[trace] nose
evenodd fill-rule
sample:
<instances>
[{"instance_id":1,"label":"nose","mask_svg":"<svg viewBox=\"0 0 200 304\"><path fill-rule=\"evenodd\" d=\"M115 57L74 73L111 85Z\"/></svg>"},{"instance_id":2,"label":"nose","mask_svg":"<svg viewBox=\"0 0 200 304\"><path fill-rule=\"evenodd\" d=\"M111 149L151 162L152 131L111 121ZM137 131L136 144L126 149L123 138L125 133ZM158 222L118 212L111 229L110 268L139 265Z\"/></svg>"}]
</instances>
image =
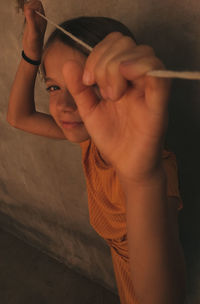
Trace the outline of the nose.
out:
<instances>
[{"instance_id":1,"label":"nose","mask_svg":"<svg viewBox=\"0 0 200 304\"><path fill-rule=\"evenodd\" d=\"M59 110L64 112L71 111L75 111L77 110L77 106L72 96L67 90L63 90L58 96L56 101L56 105Z\"/></svg>"}]
</instances>

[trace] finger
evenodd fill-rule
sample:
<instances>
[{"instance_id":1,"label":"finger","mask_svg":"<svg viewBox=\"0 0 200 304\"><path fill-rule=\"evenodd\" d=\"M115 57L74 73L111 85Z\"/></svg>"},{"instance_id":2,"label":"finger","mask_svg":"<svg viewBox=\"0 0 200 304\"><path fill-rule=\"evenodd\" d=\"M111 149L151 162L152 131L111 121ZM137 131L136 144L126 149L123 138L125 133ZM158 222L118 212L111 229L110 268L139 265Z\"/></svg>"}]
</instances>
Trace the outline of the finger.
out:
<instances>
[{"instance_id":1,"label":"finger","mask_svg":"<svg viewBox=\"0 0 200 304\"><path fill-rule=\"evenodd\" d=\"M99 87L107 93L107 97L112 100L118 100L123 96L126 91L128 84L127 80L123 76L119 71L119 67L120 63L126 59L127 61L132 59L137 60L148 55L154 55L153 49L145 46L141 46L135 47L135 44L132 44L132 39L128 37L123 36L122 38L114 42L113 46L104 55L97 64L94 71L96 80ZM112 55L118 50L119 50L116 56Z\"/></svg>"},{"instance_id":2,"label":"finger","mask_svg":"<svg viewBox=\"0 0 200 304\"><path fill-rule=\"evenodd\" d=\"M35 14L35 10L37 10L42 13L44 14L44 9L42 4L41 1L36 0L32 0L34 1L31 1L27 3L25 3L24 8L24 12L25 16L29 17L29 18L34 16Z\"/></svg>"},{"instance_id":3,"label":"finger","mask_svg":"<svg viewBox=\"0 0 200 304\"><path fill-rule=\"evenodd\" d=\"M120 64L120 70L123 76L133 84L143 77L145 82L145 97L147 104L149 101L149 106L155 111L153 112L159 114L166 110L170 87L170 81L167 79L158 78L145 75L146 73L152 70L161 69L165 69L164 65L156 56L151 56L140 59L136 61L130 61L129 64Z\"/></svg>"},{"instance_id":4,"label":"finger","mask_svg":"<svg viewBox=\"0 0 200 304\"><path fill-rule=\"evenodd\" d=\"M85 65L83 79L83 83L87 85L91 85L95 83L95 81L94 72L93 72L96 65L99 60L109 47L111 47L114 42L115 41L122 37L122 34L118 32L113 32L109 34L106 37L94 47L92 51L88 57Z\"/></svg>"},{"instance_id":5,"label":"finger","mask_svg":"<svg viewBox=\"0 0 200 304\"><path fill-rule=\"evenodd\" d=\"M41 1L37 0L32 0L30 1L25 3L24 5L24 9L30 8L31 9L35 9L43 7Z\"/></svg>"},{"instance_id":6,"label":"finger","mask_svg":"<svg viewBox=\"0 0 200 304\"><path fill-rule=\"evenodd\" d=\"M63 74L67 88L74 99L78 108L81 118L82 118L84 122L85 120L94 110L99 102L99 100L92 87L85 86L82 81L82 79L84 68L81 64L76 61L70 60L64 65L63 70Z\"/></svg>"},{"instance_id":7,"label":"finger","mask_svg":"<svg viewBox=\"0 0 200 304\"><path fill-rule=\"evenodd\" d=\"M37 30L37 26L39 20L40 22L41 20L42 24L46 22L47 23L46 21L45 21L39 16L35 13L36 10L45 15L44 9L41 2L36 0L33 1L28 3L27 3L24 9L24 14L26 18L26 23L27 21L28 27L29 25L31 30L32 29Z\"/></svg>"},{"instance_id":8,"label":"finger","mask_svg":"<svg viewBox=\"0 0 200 304\"><path fill-rule=\"evenodd\" d=\"M165 69L164 65L157 57L153 56L141 56L143 57L137 59L133 58L131 60L127 61L121 62L120 66L120 70L126 79L134 83L135 80L141 77L142 77L146 76L147 72L157 69Z\"/></svg>"},{"instance_id":9,"label":"finger","mask_svg":"<svg viewBox=\"0 0 200 304\"><path fill-rule=\"evenodd\" d=\"M89 71L92 75L93 80L92 81L97 83L105 99L118 100L125 92L127 88L128 83L127 82L119 71L119 65L122 60L137 59L144 56L149 55L154 55L153 49L147 46L137 46L131 37L125 36L118 32L116 33L112 33L105 38L111 37L113 40L110 45L110 40L105 39L96 49L92 56L87 60L85 70Z\"/></svg>"},{"instance_id":10,"label":"finger","mask_svg":"<svg viewBox=\"0 0 200 304\"><path fill-rule=\"evenodd\" d=\"M99 54L97 49L96 52L96 58L94 54L93 61L91 57L90 62L87 62L89 70L93 72L95 82L97 83L104 97L113 100L119 99L122 94L127 88L127 82L122 76L119 72L119 68L120 58L123 58L123 56L128 56L126 54L128 51L130 56L131 50L133 53L135 46L135 42L129 37L119 34L121 35L114 35L116 38L110 46L105 40L103 45L104 49L104 53L101 53L102 48L99 48Z\"/></svg>"}]
</instances>

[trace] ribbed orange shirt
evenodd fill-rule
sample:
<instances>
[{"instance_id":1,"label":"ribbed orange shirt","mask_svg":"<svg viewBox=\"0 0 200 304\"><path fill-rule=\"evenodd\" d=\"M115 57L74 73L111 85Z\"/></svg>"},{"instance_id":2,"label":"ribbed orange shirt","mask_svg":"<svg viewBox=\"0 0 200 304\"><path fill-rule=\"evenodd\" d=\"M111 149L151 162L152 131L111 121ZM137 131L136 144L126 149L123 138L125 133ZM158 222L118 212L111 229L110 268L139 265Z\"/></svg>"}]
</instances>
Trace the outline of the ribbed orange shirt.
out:
<instances>
[{"instance_id":1,"label":"ribbed orange shirt","mask_svg":"<svg viewBox=\"0 0 200 304\"><path fill-rule=\"evenodd\" d=\"M96 146L91 139L90 139L80 144L82 151L82 163L86 179L88 198L88 203L90 223L94 229L107 243L110 247L116 281L121 304L137 304L134 295L134 287L132 283L128 253L127 232L126 221L125 196L122 188L119 182L118 177L113 167L106 164L101 157ZM167 178L167 195L178 197L180 203L178 209L180 211L183 207L182 199L179 192L178 175L175 153L164 150L163 151L162 155L163 163Z\"/></svg>"}]
</instances>

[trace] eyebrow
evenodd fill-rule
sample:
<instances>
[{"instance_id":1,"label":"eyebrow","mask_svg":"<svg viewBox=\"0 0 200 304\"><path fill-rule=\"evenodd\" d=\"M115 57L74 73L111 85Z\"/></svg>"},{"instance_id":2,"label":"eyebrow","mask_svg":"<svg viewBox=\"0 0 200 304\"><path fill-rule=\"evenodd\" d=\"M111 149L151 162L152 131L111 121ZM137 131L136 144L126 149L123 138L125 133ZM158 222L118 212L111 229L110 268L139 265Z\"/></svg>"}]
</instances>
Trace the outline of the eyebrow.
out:
<instances>
[{"instance_id":1,"label":"eyebrow","mask_svg":"<svg viewBox=\"0 0 200 304\"><path fill-rule=\"evenodd\" d=\"M52 78L48 77L44 77L44 80L45 82L50 81L54 81Z\"/></svg>"},{"instance_id":2,"label":"eyebrow","mask_svg":"<svg viewBox=\"0 0 200 304\"><path fill-rule=\"evenodd\" d=\"M44 77L45 84L47 81L55 81L55 80L49 77ZM99 89L96 83L92 85L92 87L97 88L99 92Z\"/></svg>"}]
</instances>

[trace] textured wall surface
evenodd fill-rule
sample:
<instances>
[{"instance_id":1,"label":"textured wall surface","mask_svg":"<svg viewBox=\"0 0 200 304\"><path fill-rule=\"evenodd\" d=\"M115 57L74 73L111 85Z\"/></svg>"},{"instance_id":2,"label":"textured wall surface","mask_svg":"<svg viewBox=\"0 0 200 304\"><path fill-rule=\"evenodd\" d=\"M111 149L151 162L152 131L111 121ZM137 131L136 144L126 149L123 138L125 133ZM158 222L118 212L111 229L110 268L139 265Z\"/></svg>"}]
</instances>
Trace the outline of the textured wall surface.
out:
<instances>
[{"instance_id":1,"label":"textured wall surface","mask_svg":"<svg viewBox=\"0 0 200 304\"><path fill-rule=\"evenodd\" d=\"M69 266L104 285L116 293L116 286L109 248L90 226L88 213L86 185L81 165L81 151L78 145L70 143L65 140L50 139L27 133L13 128L6 121L7 108L10 90L21 55L22 44L23 16L16 13L14 0L7 2L1 0L0 19L0 43L1 47L0 66L0 84L1 96L0 119L1 123L0 138L0 225L37 247L62 261ZM200 70L200 42L199 38L200 3L196 0L167 0L163 1L155 0L140 0L80 1L47 0L43 1L46 11L46 15L58 23L70 18L81 16L105 16L118 19L128 26L134 33L139 43L151 45L160 59L164 62L167 68L176 69ZM186 259L188 275L188 303L200 303L200 244L199 237L200 231L199 218L200 214L199 199L200 146L198 140L200 132L200 81L178 80L173 81L169 110L170 116L167 140L171 149L176 153L179 169L181 194L183 199L184 209L179 213L180 235ZM44 85L38 76L35 92L35 97L37 110L48 113L48 96L44 89ZM46 39L53 28L49 24L46 35Z\"/></svg>"}]
</instances>

